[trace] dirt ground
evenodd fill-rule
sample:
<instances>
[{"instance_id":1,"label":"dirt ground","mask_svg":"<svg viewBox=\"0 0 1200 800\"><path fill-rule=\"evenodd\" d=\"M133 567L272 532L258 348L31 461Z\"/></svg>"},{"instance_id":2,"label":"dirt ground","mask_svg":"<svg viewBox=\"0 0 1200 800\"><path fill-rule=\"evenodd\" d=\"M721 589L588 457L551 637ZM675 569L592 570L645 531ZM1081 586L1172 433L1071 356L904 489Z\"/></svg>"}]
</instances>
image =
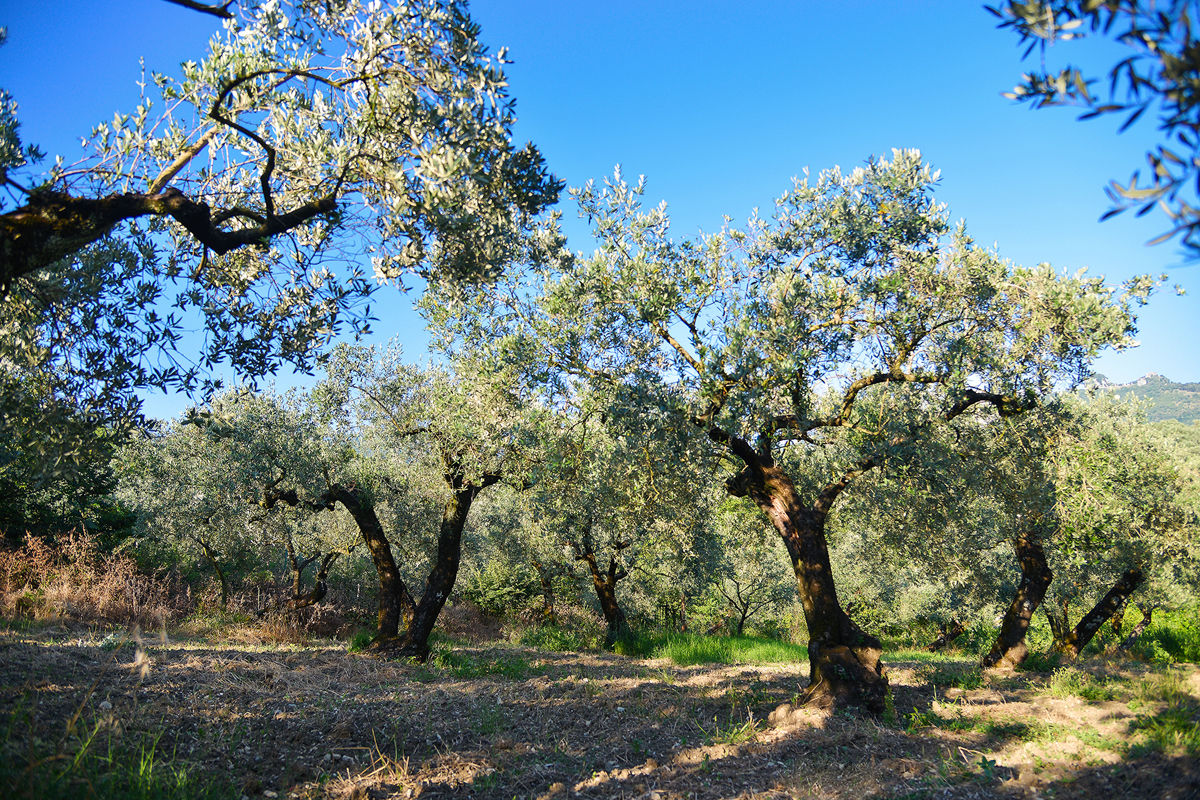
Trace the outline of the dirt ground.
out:
<instances>
[{"instance_id":1,"label":"dirt ground","mask_svg":"<svg viewBox=\"0 0 1200 800\"><path fill-rule=\"evenodd\" d=\"M1153 701L1049 696L1045 676L1030 672L990 676L974 688L938 687L927 664L890 662L895 712L883 719L792 709L807 665L677 667L665 661L592 654L551 653L512 646L460 647L424 666L347 654L343 643L325 641L297 647L148 637L139 644L60 626L34 632L0 632L0 720L7 730L2 757L18 764L36 761L38 752L61 740L78 711L75 728L114 742L157 741L155 752L229 787L231 796L317 798L643 798L931 797L1200 798L1200 768L1184 747L1143 747L1138 725L1156 710ZM1147 678L1145 665L1099 665L1131 685ZM1200 698L1200 672L1190 666L1171 673L1193 698Z\"/></svg>"}]
</instances>

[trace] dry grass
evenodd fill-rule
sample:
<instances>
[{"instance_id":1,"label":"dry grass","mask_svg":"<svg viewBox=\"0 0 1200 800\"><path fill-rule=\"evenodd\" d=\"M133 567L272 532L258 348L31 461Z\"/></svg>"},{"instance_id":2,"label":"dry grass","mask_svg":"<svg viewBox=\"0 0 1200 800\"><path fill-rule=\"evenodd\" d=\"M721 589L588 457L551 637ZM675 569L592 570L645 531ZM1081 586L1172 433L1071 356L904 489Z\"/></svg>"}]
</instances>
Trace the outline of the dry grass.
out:
<instances>
[{"instance_id":1,"label":"dry grass","mask_svg":"<svg viewBox=\"0 0 1200 800\"><path fill-rule=\"evenodd\" d=\"M45 621L68 620L148 626L176 619L186 610L187 594L172 575L148 576L141 573L133 559L121 554L101 553L94 539L86 534L71 533L48 543L36 537L28 537L20 547L0 552L0 616Z\"/></svg>"},{"instance_id":2,"label":"dry grass","mask_svg":"<svg viewBox=\"0 0 1200 800\"><path fill-rule=\"evenodd\" d=\"M29 736L49 741L82 706L81 727L105 722L129 741L152 736L180 769L234 784L235 795L306 798L525 798L618 797L667 800L732 798L857 797L1185 797L1197 790L1195 760L1184 748L1150 747L1143 723L1167 708L1198 701L1200 674L1195 668L1169 670L1110 664L1116 701L1051 696L1049 675L991 675L976 689L945 688L924 681L921 664L895 664L892 677L897 707L894 721L789 709L805 677L805 665L674 665L664 660L640 660L595 653L554 653L503 644L457 645L438 663L421 665L350 655L336 642L282 645L218 643L143 637L141 646L104 651L98 638L77 637L55 626L35 634L8 632L0 643L0 716L35 702L38 719ZM11 753L26 753L32 739L11 742Z\"/></svg>"}]
</instances>

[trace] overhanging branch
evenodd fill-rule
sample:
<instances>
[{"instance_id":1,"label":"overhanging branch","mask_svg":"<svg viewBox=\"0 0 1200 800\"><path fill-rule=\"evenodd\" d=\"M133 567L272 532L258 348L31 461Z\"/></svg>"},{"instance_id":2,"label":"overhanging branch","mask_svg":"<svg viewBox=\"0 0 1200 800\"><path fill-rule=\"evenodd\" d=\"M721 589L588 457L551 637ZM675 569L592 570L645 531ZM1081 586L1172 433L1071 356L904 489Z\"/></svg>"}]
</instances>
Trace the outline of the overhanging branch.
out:
<instances>
[{"instance_id":1,"label":"overhanging branch","mask_svg":"<svg viewBox=\"0 0 1200 800\"><path fill-rule=\"evenodd\" d=\"M0 298L4 297L15 279L70 256L105 236L121 221L146 216L170 216L185 228L197 241L218 255L249 245L262 244L273 236L295 228L316 217L337 210L336 196L330 194L303 204L289 212L271 217L259 224L227 231L216 226L212 210L207 203L191 199L174 187L155 193L129 193L96 198L73 197L64 192L40 191L31 195L28 204L0 216Z\"/></svg>"}]
</instances>

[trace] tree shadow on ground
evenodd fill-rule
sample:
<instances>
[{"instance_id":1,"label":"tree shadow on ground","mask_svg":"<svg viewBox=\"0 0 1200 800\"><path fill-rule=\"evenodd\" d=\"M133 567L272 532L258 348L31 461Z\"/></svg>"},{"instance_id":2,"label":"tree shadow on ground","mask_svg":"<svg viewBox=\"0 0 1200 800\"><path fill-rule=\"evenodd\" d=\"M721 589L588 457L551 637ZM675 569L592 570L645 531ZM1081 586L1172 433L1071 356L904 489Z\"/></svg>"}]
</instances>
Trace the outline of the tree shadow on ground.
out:
<instances>
[{"instance_id":1,"label":"tree shadow on ground","mask_svg":"<svg viewBox=\"0 0 1200 800\"><path fill-rule=\"evenodd\" d=\"M27 723L11 725L6 756L26 758L32 742L56 742L77 710L77 726L126 743L152 739L163 756L252 797L271 791L299 797L638 797L642 798L805 797L948 797L1031 796L1051 787L1059 798L1104 792L1110 796L1185 797L1196 794L1194 759L1149 753L1066 771L1023 769L996 760L1030 738L1035 719L987 726L954 715L948 688L918 683L922 676L895 669L895 715L887 720L842 713L829 715L804 710L779 714L779 706L794 704L806 679L806 665L687 666L601 654L550 653L509 646L443 648L425 665L347 655L339 644L289 649L169 641L104 650L92 644L11 636L0 644L0 713L8 721L36 707ZM1019 689L980 687L998 693L997 708ZM982 693L970 708L988 704Z\"/></svg>"}]
</instances>

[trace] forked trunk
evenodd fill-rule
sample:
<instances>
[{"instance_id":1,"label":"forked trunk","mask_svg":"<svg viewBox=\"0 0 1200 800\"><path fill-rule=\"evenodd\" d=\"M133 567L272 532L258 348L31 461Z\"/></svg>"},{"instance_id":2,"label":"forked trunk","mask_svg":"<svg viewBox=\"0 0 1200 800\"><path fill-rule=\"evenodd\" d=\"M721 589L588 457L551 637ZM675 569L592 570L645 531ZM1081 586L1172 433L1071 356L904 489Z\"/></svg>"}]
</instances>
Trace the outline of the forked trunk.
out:
<instances>
[{"instance_id":1,"label":"forked trunk","mask_svg":"<svg viewBox=\"0 0 1200 800\"><path fill-rule=\"evenodd\" d=\"M1129 596L1144 581L1144 575L1140 569L1134 567L1125 571L1109 591L1080 621L1076 626L1056 643L1057 649L1069 658L1074 659L1090 642L1103 625L1122 607Z\"/></svg>"},{"instance_id":2,"label":"forked trunk","mask_svg":"<svg viewBox=\"0 0 1200 800\"><path fill-rule=\"evenodd\" d=\"M436 560L427 580L426 588L413 613L410 625L404 635L394 640L376 642L376 648L392 651L399 656L425 661L430 654L428 641L440 613L451 593L460 567L462 536L469 511L480 487L469 486L457 489L444 508L439 534Z\"/></svg>"},{"instance_id":3,"label":"forked trunk","mask_svg":"<svg viewBox=\"0 0 1200 800\"><path fill-rule=\"evenodd\" d=\"M880 659L882 648L879 639L865 632L848 616L839 603L832 574L824 526L830 507L845 483L827 488L810 508L801 502L789 477L777 465L760 463L744 470L726 485L734 496L749 496L768 517L785 543L792 561L809 634L810 683L806 691L805 702L827 708L853 706L880 713L885 709L888 685Z\"/></svg>"},{"instance_id":4,"label":"forked trunk","mask_svg":"<svg viewBox=\"0 0 1200 800\"><path fill-rule=\"evenodd\" d=\"M1014 667L1024 661L1028 654L1025 638L1032 616L1042 601L1051 582L1053 575L1047 564L1045 553L1040 542L1033 533L1024 533L1013 542L1014 550L1021 568L1021 579L1011 604L1005 614L1000 631L990 651L983 658L981 664L986 668L1001 666Z\"/></svg>"},{"instance_id":5,"label":"forked trunk","mask_svg":"<svg viewBox=\"0 0 1200 800\"><path fill-rule=\"evenodd\" d=\"M321 501L324 506L332 507L333 502L341 502L354 519L367 545L377 572L380 585L376 635L372 644L394 641L398 636L399 625L403 617L411 617L414 609L412 597L401 577L392 554L390 544L374 510L369 504L363 504L356 491L334 484L322 496Z\"/></svg>"},{"instance_id":6,"label":"forked trunk","mask_svg":"<svg viewBox=\"0 0 1200 800\"><path fill-rule=\"evenodd\" d=\"M307 593L294 595L292 599L292 608L296 610L314 605L320 602L327 595L327 585L328 571L339 555L336 551L325 554L317 574L313 589Z\"/></svg>"},{"instance_id":7,"label":"forked trunk","mask_svg":"<svg viewBox=\"0 0 1200 800\"><path fill-rule=\"evenodd\" d=\"M631 634L627 619L617 600L615 592L617 583L627 576L627 572L618 566L615 556L611 558L607 572L601 572L591 546L579 552L578 559L584 561L588 566L602 611L607 624L606 636L604 645L606 650L613 650L617 642L628 638Z\"/></svg>"},{"instance_id":8,"label":"forked trunk","mask_svg":"<svg viewBox=\"0 0 1200 800\"><path fill-rule=\"evenodd\" d=\"M313 589L308 592L302 592L302 573L320 554L312 556L302 561L296 558L293 548L289 539L287 546L290 563L293 575L292 592L288 598L273 605L260 608L256 613L259 618L285 609L295 611L317 604L327 595L327 581L329 568L339 556L339 552L326 553L321 563L315 580Z\"/></svg>"},{"instance_id":9,"label":"forked trunk","mask_svg":"<svg viewBox=\"0 0 1200 800\"><path fill-rule=\"evenodd\" d=\"M1042 607L1050 627L1054 650L1061 650L1070 637L1072 632L1069 623L1069 599L1062 599L1060 608L1057 612L1050 603L1046 603Z\"/></svg>"},{"instance_id":10,"label":"forked trunk","mask_svg":"<svg viewBox=\"0 0 1200 800\"><path fill-rule=\"evenodd\" d=\"M965 628L960 622L952 620L947 624L940 626L939 635L925 648L929 652L937 652L950 644L962 634L965 632Z\"/></svg>"}]
</instances>

